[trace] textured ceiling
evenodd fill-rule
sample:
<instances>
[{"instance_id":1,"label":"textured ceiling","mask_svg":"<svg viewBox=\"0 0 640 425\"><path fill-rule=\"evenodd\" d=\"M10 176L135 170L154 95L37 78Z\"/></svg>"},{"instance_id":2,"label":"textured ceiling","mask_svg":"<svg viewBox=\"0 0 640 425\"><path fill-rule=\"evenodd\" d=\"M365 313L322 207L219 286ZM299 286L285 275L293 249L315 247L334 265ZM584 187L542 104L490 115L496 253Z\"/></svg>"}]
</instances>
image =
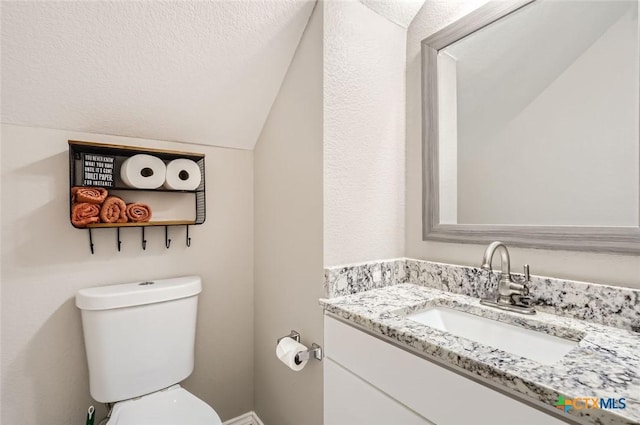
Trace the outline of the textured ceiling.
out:
<instances>
[{"instance_id":1,"label":"textured ceiling","mask_svg":"<svg viewBox=\"0 0 640 425\"><path fill-rule=\"evenodd\" d=\"M253 148L275 98L314 5L315 1L294 0L208 1L2 1L2 123L63 129L247 149Z\"/></svg>"},{"instance_id":2,"label":"textured ceiling","mask_svg":"<svg viewBox=\"0 0 640 425\"><path fill-rule=\"evenodd\" d=\"M382 16L404 28L408 28L408 27L420 9L424 4L426 0L360 0L360 2Z\"/></svg>"}]
</instances>

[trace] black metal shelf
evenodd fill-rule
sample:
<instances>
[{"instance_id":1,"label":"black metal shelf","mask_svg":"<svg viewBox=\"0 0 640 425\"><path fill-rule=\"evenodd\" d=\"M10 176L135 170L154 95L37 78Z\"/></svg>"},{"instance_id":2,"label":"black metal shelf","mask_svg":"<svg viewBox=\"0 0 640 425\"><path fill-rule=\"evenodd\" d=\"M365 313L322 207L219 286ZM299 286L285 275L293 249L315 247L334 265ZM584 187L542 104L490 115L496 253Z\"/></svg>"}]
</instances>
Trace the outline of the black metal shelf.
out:
<instances>
[{"instance_id":1,"label":"black metal shelf","mask_svg":"<svg viewBox=\"0 0 640 425\"><path fill-rule=\"evenodd\" d=\"M123 187L119 186L117 187L113 187L105 188L109 190L120 191L126 191L149 192L156 192L179 193L194 193L203 192L205 189L187 190L178 190L162 188L152 189L140 189L128 187ZM76 186L82 186L81 184Z\"/></svg>"},{"instance_id":2,"label":"black metal shelf","mask_svg":"<svg viewBox=\"0 0 640 425\"><path fill-rule=\"evenodd\" d=\"M117 229L117 250L121 250L120 227L138 227L142 229L142 248L146 250L145 227L165 227L165 247L170 248L171 241L168 237L168 226L185 226L187 231L186 240L186 245L190 247L191 241L189 234L189 226L203 224L206 218L205 177L205 155L198 153L136 147L131 146L107 144L92 142L69 140L69 178L70 214L73 206L71 187L103 187L110 191L151 192L166 193L178 193L193 194L195 205L196 216L195 220L183 220L155 221L144 223L94 223L81 228L73 226L78 229L88 230L90 243L91 253L94 254L94 248L91 231L97 229ZM195 190L173 190L162 187L155 189L142 189L132 188L124 185L120 178L120 167L125 160L136 154L149 154L157 157L167 162L176 159L184 158L193 160L198 164L201 174L201 183ZM114 157L113 181L111 186L84 185L83 174L84 176L82 154L93 154Z\"/></svg>"}]
</instances>

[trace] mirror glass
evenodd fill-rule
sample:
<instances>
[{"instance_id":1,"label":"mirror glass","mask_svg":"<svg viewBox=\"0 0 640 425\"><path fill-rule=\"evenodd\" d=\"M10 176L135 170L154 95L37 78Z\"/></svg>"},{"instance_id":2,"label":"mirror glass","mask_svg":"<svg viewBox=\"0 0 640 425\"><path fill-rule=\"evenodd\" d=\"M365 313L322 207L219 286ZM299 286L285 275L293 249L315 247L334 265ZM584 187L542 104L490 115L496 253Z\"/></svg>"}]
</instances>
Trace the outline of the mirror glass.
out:
<instances>
[{"instance_id":1,"label":"mirror glass","mask_svg":"<svg viewBox=\"0 0 640 425\"><path fill-rule=\"evenodd\" d=\"M440 224L558 226L638 227L640 223L639 78L638 1L567 1L539 0L528 4L453 43L437 50L437 141L438 165L436 190Z\"/></svg>"}]
</instances>

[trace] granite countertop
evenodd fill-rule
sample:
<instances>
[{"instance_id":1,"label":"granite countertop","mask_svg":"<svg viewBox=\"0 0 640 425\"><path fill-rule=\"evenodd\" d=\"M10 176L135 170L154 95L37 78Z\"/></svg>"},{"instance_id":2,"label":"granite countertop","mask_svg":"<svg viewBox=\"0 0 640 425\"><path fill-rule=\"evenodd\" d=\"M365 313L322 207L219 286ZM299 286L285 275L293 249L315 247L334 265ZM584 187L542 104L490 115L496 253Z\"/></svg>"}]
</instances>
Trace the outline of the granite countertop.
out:
<instances>
[{"instance_id":1,"label":"granite countertop","mask_svg":"<svg viewBox=\"0 0 640 425\"><path fill-rule=\"evenodd\" d=\"M625 399L626 409L570 409L567 413L582 422L601 424L640 424L640 333L543 312L532 315L513 313L481 305L477 298L408 283L404 283L333 298L319 300L325 311L377 334L383 335L406 347L444 363L461 368L497 386L553 406L560 396L570 399L587 397ZM406 318L408 314L431 306L448 307L530 329L577 341L578 345L559 362L550 366L437 330Z\"/></svg>"}]
</instances>

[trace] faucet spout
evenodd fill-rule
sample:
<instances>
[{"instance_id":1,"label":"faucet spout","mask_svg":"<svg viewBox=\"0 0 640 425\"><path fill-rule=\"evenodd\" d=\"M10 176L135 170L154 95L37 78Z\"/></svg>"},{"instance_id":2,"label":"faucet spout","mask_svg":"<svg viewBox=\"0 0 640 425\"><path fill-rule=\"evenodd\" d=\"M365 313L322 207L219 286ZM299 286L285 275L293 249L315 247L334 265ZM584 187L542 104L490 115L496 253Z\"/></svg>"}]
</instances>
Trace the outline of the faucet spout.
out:
<instances>
[{"instance_id":1,"label":"faucet spout","mask_svg":"<svg viewBox=\"0 0 640 425\"><path fill-rule=\"evenodd\" d=\"M499 241L495 241L490 244L485 251L482 262L482 268L486 270L492 271L492 267L491 265L494 254L496 250L500 250L501 260L501 271L502 277L510 276L510 259L509 254L507 248L503 243Z\"/></svg>"},{"instance_id":2,"label":"faucet spout","mask_svg":"<svg viewBox=\"0 0 640 425\"><path fill-rule=\"evenodd\" d=\"M524 284L517 283L512 280L510 269L510 257L506 246L502 242L495 241L488 246L484 253L482 263L482 269L492 271L492 260L496 251L500 251L501 263L501 275L498 284L498 295L496 300L481 299L481 303L512 311L515 311L532 314L536 311L531 307L522 305L522 300L529 292L528 287Z\"/></svg>"}]
</instances>

